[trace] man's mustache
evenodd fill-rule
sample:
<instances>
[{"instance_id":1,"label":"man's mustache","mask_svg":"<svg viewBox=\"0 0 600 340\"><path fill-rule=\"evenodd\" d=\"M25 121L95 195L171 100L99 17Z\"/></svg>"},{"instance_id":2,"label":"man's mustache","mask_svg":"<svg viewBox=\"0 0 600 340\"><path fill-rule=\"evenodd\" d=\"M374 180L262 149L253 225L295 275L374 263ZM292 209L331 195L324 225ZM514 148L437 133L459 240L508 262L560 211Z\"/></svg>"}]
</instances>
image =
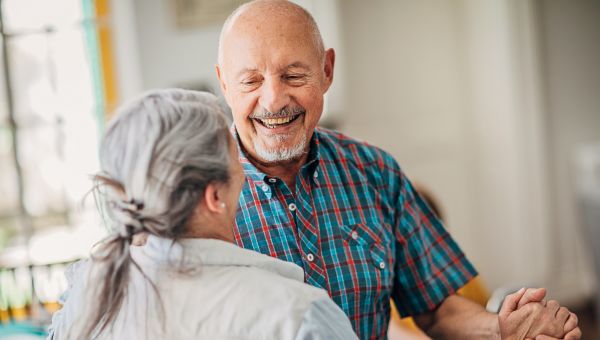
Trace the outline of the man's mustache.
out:
<instances>
[{"instance_id":1,"label":"man's mustache","mask_svg":"<svg viewBox=\"0 0 600 340\"><path fill-rule=\"evenodd\" d=\"M284 117L293 116L306 113L306 111L303 107L297 105L293 106L287 106L276 112L271 112L261 107L258 111L253 112L249 117L253 119L271 119Z\"/></svg>"}]
</instances>

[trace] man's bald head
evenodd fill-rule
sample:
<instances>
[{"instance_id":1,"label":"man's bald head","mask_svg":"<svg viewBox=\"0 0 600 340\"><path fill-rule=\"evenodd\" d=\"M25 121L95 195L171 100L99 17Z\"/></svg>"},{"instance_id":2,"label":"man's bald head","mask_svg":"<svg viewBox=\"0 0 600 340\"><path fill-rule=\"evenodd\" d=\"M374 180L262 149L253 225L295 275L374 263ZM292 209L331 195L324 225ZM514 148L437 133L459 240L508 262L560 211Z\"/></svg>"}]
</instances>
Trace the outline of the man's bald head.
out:
<instances>
[{"instance_id":1,"label":"man's bald head","mask_svg":"<svg viewBox=\"0 0 600 340\"><path fill-rule=\"evenodd\" d=\"M306 32L306 34L311 36L315 51L320 58L322 58L325 50L322 38L316 22L310 13L302 7L289 1L281 0L255 0L242 5L235 10L226 20L222 28L219 40L218 53L218 64L224 63L224 55L225 41L230 34L235 34L246 31L252 27L264 27L265 31L271 29L278 24L289 25L293 24ZM265 32L265 34L274 34L277 32Z\"/></svg>"}]
</instances>

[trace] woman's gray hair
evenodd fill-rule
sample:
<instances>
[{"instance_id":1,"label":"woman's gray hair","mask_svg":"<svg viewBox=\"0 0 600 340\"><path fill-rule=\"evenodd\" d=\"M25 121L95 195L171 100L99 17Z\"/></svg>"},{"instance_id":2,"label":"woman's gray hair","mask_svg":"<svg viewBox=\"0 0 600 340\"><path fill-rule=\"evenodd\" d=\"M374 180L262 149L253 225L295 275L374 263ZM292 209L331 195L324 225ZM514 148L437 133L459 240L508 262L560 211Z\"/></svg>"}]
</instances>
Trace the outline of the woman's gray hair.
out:
<instances>
[{"instance_id":1,"label":"woman's gray hair","mask_svg":"<svg viewBox=\"0 0 600 340\"><path fill-rule=\"evenodd\" d=\"M88 287L86 310L81 318L82 323L73 329L72 336L77 339L87 339L99 334L114 320L120 308L127 289L132 264L140 269L130 256L130 245L134 235L143 232L177 240L186 231L187 223L199 203L207 185L214 182L228 182L229 154L228 121L218 104L216 97L212 94L178 89L151 91L123 105L107 127L100 149L101 172L94 177L97 182L95 188L105 204L110 220L110 235L96 246L92 254L90 276L95 278L94 288Z\"/></svg>"}]
</instances>

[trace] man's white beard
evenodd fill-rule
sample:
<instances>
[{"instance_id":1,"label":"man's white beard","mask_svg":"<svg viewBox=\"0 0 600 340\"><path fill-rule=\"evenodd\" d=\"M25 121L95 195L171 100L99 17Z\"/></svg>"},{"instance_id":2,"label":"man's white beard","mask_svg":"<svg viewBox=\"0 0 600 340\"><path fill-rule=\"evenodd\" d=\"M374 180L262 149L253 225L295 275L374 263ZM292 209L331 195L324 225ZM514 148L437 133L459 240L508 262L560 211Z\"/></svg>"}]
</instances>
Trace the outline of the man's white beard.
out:
<instances>
[{"instance_id":1,"label":"man's white beard","mask_svg":"<svg viewBox=\"0 0 600 340\"><path fill-rule=\"evenodd\" d=\"M287 161L300 158L303 153L305 152L307 144L307 139L306 134L303 134L301 141L297 144L291 147L287 148L282 147L275 149L266 149L262 147L261 143L257 140L254 141L254 148L258 156L262 159L267 162L276 162ZM278 136L274 138L277 138L279 142L283 142L289 136Z\"/></svg>"}]
</instances>

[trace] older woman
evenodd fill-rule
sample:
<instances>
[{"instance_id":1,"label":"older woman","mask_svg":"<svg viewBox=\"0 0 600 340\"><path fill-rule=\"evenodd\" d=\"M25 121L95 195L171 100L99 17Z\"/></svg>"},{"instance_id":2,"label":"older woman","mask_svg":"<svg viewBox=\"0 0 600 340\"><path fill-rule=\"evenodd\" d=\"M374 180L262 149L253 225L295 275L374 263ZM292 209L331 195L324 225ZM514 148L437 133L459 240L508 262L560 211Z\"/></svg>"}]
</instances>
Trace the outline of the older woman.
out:
<instances>
[{"instance_id":1,"label":"older woman","mask_svg":"<svg viewBox=\"0 0 600 340\"><path fill-rule=\"evenodd\" d=\"M100 150L102 172L96 176L97 188L112 219L111 232L92 252L90 260L81 264L75 274L66 304L54 317L49 338L60 339L350 339L356 338L345 315L329 298L325 291L303 284L303 270L295 265L237 247L233 243L233 228L238 199L244 180L236 145L229 134L227 121L216 103L216 98L210 94L180 90L164 90L149 93L131 102L120 110L109 126ZM131 246L134 235L147 232L149 236L145 247Z\"/></svg>"}]
</instances>

